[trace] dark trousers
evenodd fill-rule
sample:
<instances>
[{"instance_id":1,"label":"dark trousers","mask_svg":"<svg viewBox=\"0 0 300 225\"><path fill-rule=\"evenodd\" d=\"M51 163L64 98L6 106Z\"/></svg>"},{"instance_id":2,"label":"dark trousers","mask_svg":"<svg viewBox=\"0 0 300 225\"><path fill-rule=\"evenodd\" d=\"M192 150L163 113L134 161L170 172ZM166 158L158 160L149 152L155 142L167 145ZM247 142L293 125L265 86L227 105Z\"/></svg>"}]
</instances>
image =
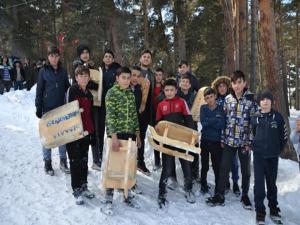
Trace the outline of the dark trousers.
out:
<instances>
[{"instance_id":1,"label":"dark trousers","mask_svg":"<svg viewBox=\"0 0 300 225\"><path fill-rule=\"evenodd\" d=\"M161 165L161 155L160 157L161 154L159 153L161 152L154 149L154 164L157 166Z\"/></svg>"},{"instance_id":2,"label":"dark trousers","mask_svg":"<svg viewBox=\"0 0 300 225\"><path fill-rule=\"evenodd\" d=\"M12 86L12 82L10 81L3 81L5 91L8 92L9 92Z\"/></svg>"},{"instance_id":3,"label":"dark trousers","mask_svg":"<svg viewBox=\"0 0 300 225\"><path fill-rule=\"evenodd\" d=\"M146 133L148 126L150 118L149 112L147 112L146 110L141 114L139 114L139 122L140 132L141 146L138 150L138 164L143 164L144 162L144 155L145 141Z\"/></svg>"},{"instance_id":4,"label":"dark trousers","mask_svg":"<svg viewBox=\"0 0 300 225\"><path fill-rule=\"evenodd\" d=\"M278 168L278 157L272 158L262 158L261 156L254 154L253 158L254 170L254 198L256 211L263 212L265 212L264 200L266 196L265 189L265 181L266 183L267 189L267 193L268 205L270 208L274 208L278 206L277 197L277 188L276 183Z\"/></svg>"},{"instance_id":5,"label":"dark trousers","mask_svg":"<svg viewBox=\"0 0 300 225\"><path fill-rule=\"evenodd\" d=\"M88 164L88 152L90 139L89 135L85 137L76 141L70 143L66 145L68 155L70 163L71 179L71 185L73 190L77 189L82 187L82 185L87 184Z\"/></svg>"},{"instance_id":6,"label":"dark trousers","mask_svg":"<svg viewBox=\"0 0 300 225\"><path fill-rule=\"evenodd\" d=\"M192 179L195 180L199 178L199 154L195 153L191 153L193 152L189 153L194 157L194 161L192 162L191 163L191 169L192 175Z\"/></svg>"},{"instance_id":7,"label":"dark trousers","mask_svg":"<svg viewBox=\"0 0 300 225\"><path fill-rule=\"evenodd\" d=\"M219 175L218 181L219 180L218 184L217 193L222 195L224 196L225 189L228 183L229 177L229 173L231 168L232 160L237 151L240 162L241 171L242 177L242 195L247 195L249 190L251 172L250 167L251 153L249 152L244 152L243 153L242 148L236 148L225 145L223 150L222 153L222 157Z\"/></svg>"},{"instance_id":8,"label":"dark trousers","mask_svg":"<svg viewBox=\"0 0 300 225\"><path fill-rule=\"evenodd\" d=\"M175 163L175 157L169 155L163 154L162 155L162 170L159 185L159 193L161 194L165 194L166 192L166 187L168 178L174 173ZM181 165L184 177L184 190L186 191L190 191L192 190L192 186L191 167L191 162L179 158Z\"/></svg>"},{"instance_id":9,"label":"dark trousers","mask_svg":"<svg viewBox=\"0 0 300 225\"><path fill-rule=\"evenodd\" d=\"M219 179L220 166L221 162L222 155L222 151L221 147L220 142L215 141L203 140L202 138L201 143L201 170L201 184L203 185L207 185L207 175L209 168L209 154L211 157L212 165L214 173L215 179L215 191L217 190Z\"/></svg>"},{"instance_id":10,"label":"dark trousers","mask_svg":"<svg viewBox=\"0 0 300 225\"><path fill-rule=\"evenodd\" d=\"M105 107L100 107L94 106L92 110L93 110L94 125L95 131L94 135L95 141L92 147L93 162L97 164L101 164L104 144L105 122L105 118L106 112Z\"/></svg>"}]
</instances>

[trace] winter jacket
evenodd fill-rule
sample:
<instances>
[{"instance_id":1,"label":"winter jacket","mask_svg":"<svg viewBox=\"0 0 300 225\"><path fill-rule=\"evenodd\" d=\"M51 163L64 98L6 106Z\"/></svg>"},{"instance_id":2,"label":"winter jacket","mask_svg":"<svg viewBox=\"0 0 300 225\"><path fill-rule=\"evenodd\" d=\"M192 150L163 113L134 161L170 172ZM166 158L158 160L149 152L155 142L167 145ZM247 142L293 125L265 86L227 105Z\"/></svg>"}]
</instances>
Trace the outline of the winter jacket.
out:
<instances>
[{"instance_id":1,"label":"winter jacket","mask_svg":"<svg viewBox=\"0 0 300 225\"><path fill-rule=\"evenodd\" d=\"M12 81L17 81L17 69L15 66L12 70L11 75L12 73ZM21 68L20 66L20 70L21 80L19 81L24 81L25 79L25 71L22 66Z\"/></svg>"},{"instance_id":2,"label":"winter jacket","mask_svg":"<svg viewBox=\"0 0 300 225\"><path fill-rule=\"evenodd\" d=\"M43 68L39 71L39 75L37 84L35 104L36 107L42 110L43 114L53 109L63 105L65 102L65 94L70 85L69 83L67 71L62 67L60 63L59 64L58 69L54 71L53 67L47 64L43 66Z\"/></svg>"},{"instance_id":3,"label":"winter jacket","mask_svg":"<svg viewBox=\"0 0 300 225\"><path fill-rule=\"evenodd\" d=\"M134 86L130 86L131 89L134 95L135 99L135 103L137 112L138 112L140 107L142 98L142 94L141 85L138 84Z\"/></svg>"},{"instance_id":4,"label":"winter jacket","mask_svg":"<svg viewBox=\"0 0 300 225\"><path fill-rule=\"evenodd\" d=\"M109 89L105 98L106 114L106 119L107 135L109 136L114 133L121 134L134 134L134 136L138 130L139 132L139 126L136 108L135 103L135 99L134 95L130 89L131 88L125 89L121 89L119 85L115 84L111 89Z\"/></svg>"},{"instance_id":5,"label":"winter jacket","mask_svg":"<svg viewBox=\"0 0 300 225\"><path fill-rule=\"evenodd\" d=\"M225 76L220 76L216 78L211 84L211 88L213 88L217 94L217 104L223 106L225 101L225 97L230 93L231 82L229 77ZM224 95L220 95L218 92L218 86L222 83L223 83L227 85L227 90L228 92Z\"/></svg>"},{"instance_id":6,"label":"winter jacket","mask_svg":"<svg viewBox=\"0 0 300 225\"><path fill-rule=\"evenodd\" d=\"M223 107L219 105L214 109L213 110L209 108L207 104L201 106L200 113L200 121L202 126L201 135L201 139L212 141L220 141L221 139L221 133L225 126L225 115L223 109Z\"/></svg>"},{"instance_id":7,"label":"winter jacket","mask_svg":"<svg viewBox=\"0 0 300 225\"><path fill-rule=\"evenodd\" d=\"M223 108L224 108L224 112L226 116L225 121L225 129L222 131L221 142L231 147L240 147L251 146L252 142L252 133L250 121L252 117L256 111L257 107L254 100L254 96L250 91L245 90L243 96L238 100L234 94L230 94L226 96Z\"/></svg>"},{"instance_id":8,"label":"winter jacket","mask_svg":"<svg viewBox=\"0 0 300 225\"><path fill-rule=\"evenodd\" d=\"M87 88L85 91L80 88L78 84L74 83L68 90L66 98L67 98L67 102L72 102L70 101L78 100L80 108L83 108L83 112L81 112L81 116L84 130L91 134L94 132L93 120L92 109L93 101L93 97L90 91Z\"/></svg>"},{"instance_id":9,"label":"winter jacket","mask_svg":"<svg viewBox=\"0 0 300 225\"><path fill-rule=\"evenodd\" d=\"M5 71L5 67L4 65L0 65L0 80L10 80L12 79L11 68L9 65L6 65L6 67L8 70L8 76L10 77L5 77L5 73L4 69Z\"/></svg>"},{"instance_id":10,"label":"winter jacket","mask_svg":"<svg viewBox=\"0 0 300 225\"><path fill-rule=\"evenodd\" d=\"M158 104L158 106L156 114L156 121L157 123L162 120L164 120L186 126L192 129L195 129L195 123L194 123L189 109L187 104L184 99L183 99L176 96L174 98L170 99L165 99Z\"/></svg>"},{"instance_id":11,"label":"winter jacket","mask_svg":"<svg viewBox=\"0 0 300 225\"><path fill-rule=\"evenodd\" d=\"M194 75L190 72L185 73L190 77L191 85L191 90L194 92L198 92L198 91L200 88L200 84L198 80L195 75ZM179 81L181 77L181 74L178 73L176 76L176 81L178 85L179 83Z\"/></svg>"},{"instance_id":12,"label":"winter jacket","mask_svg":"<svg viewBox=\"0 0 300 225\"><path fill-rule=\"evenodd\" d=\"M187 103L190 110L191 109L195 99L195 92L192 91L190 87L189 93L188 91L188 94L185 94L179 89L177 93L177 96L184 99Z\"/></svg>"},{"instance_id":13,"label":"winter jacket","mask_svg":"<svg viewBox=\"0 0 300 225\"><path fill-rule=\"evenodd\" d=\"M281 114L276 111L272 110L268 113L262 113L259 111L252 116L251 122L253 133L253 141L252 145L254 154L260 155L261 157L265 158L278 157L283 149L288 140L287 131L284 120Z\"/></svg>"}]
</instances>

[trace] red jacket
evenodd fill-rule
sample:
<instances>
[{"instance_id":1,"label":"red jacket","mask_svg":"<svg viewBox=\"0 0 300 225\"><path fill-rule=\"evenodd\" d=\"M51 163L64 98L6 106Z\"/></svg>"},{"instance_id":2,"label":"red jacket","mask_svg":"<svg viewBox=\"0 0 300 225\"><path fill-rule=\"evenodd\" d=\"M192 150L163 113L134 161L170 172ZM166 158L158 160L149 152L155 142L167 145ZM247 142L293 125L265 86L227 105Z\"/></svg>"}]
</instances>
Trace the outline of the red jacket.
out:
<instances>
[{"instance_id":1,"label":"red jacket","mask_svg":"<svg viewBox=\"0 0 300 225\"><path fill-rule=\"evenodd\" d=\"M156 122L163 120L179 124L195 129L194 122L193 122L191 114L187 104L184 99L176 96L174 98L170 99L165 99L161 102L158 105L156 115Z\"/></svg>"}]
</instances>

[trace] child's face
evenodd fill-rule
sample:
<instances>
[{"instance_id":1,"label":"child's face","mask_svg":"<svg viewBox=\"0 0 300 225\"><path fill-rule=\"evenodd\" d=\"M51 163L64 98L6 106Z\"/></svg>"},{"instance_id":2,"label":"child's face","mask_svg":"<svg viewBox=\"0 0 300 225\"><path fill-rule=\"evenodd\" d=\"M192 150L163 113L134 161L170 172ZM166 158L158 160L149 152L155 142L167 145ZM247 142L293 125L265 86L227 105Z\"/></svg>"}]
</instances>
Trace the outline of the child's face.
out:
<instances>
[{"instance_id":1,"label":"child's face","mask_svg":"<svg viewBox=\"0 0 300 225\"><path fill-rule=\"evenodd\" d=\"M228 89L226 84L225 83L221 83L219 84L217 90L218 88L218 93L223 96L226 95Z\"/></svg>"},{"instance_id":2,"label":"child's face","mask_svg":"<svg viewBox=\"0 0 300 225\"><path fill-rule=\"evenodd\" d=\"M150 66L150 65L152 62L152 58L150 53L145 53L140 57L140 61L141 65L146 67Z\"/></svg>"},{"instance_id":3,"label":"child's face","mask_svg":"<svg viewBox=\"0 0 300 225\"><path fill-rule=\"evenodd\" d=\"M56 67L58 64L60 58L59 54L50 54L49 53L48 58L50 65Z\"/></svg>"},{"instance_id":4,"label":"child's face","mask_svg":"<svg viewBox=\"0 0 300 225\"><path fill-rule=\"evenodd\" d=\"M155 82L157 83L161 83L163 78L163 73L160 71L156 71L155 74Z\"/></svg>"},{"instance_id":5,"label":"child's face","mask_svg":"<svg viewBox=\"0 0 300 225\"><path fill-rule=\"evenodd\" d=\"M129 87L131 78L131 74L129 73L121 73L120 75L116 77L116 80L121 89L127 89Z\"/></svg>"},{"instance_id":6,"label":"child's face","mask_svg":"<svg viewBox=\"0 0 300 225\"><path fill-rule=\"evenodd\" d=\"M232 89L233 89L236 95L241 95L243 92L246 85L246 82L242 79L241 78L237 79L235 82L231 82Z\"/></svg>"},{"instance_id":7,"label":"child's face","mask_svg":"<svg viewBox=\"0 0 300 225\"><path fill-rule=\"evenodd\" d=\"M185 64L183 64L179 67L178 68L178 72L181 74L186 74L189 70L189 66Z\"/></svg>"},{"instance_id":8,"label":"child's face","mask_svg":"<svg viewBox=\"0 0 300 225\"><path fill-rule=\"evenodd\" d=\"M114 60L113 56L109 53L105 53L104 58L103 56L103 61L105 65L111 65L114 61Z\"/></svg>"},{"instance_id":9,"label":"child's face","mask_svg":"<svg viewBox=\"0 0 300 225\"><path fill-rule=\"evenodd\" d=\"M187 79L180 79L179 88L180 86L181 90L186 91L190 89L191 85L189 80Z\"/></svg>"},{"instance_id":10,"label":"child's face","mask_svg":"<svg viewBox=\"0 0 300 225\"><path fill-rule=\"evenodd\" d=\"M271 109L271 107L272 103L270 99L266 98L262 99L260 102L260 106L263 111L269 112Z\"/></svg>"},{"instance_id":11,"label":"child's face","mask_svg":"<svg viewBox=\"0 0 300 225\"><path fill-rule=\"evenodd\" d=\"M204 98L205 102L209 105L207 106L214 106L216 103L216 95L214 94L208 94L210 95L206 95Z\"/></svg>"},{"instance_id":12,"label":"child's face","mask_svg":"<svg viewBox=\"0 0 300 225\"><path fill-rule=\"evenodd\" d=\"M134 69L130 72L132 72L130 84L134 86L135 86L140 83L141 75L140 71L138 70L134 70Z\"/></svg>"},{"instance_id":13,"label":"child's face","mask_svg":"<svg viewBox=\"0 0 300 225\"><path fill-rule=\"evenodd\" d=\"M171 99L174 98L177 92L177 89L173 86L170 85L169 87L168 85L164 87L164 93L167 99Z\"/></svg>"},{"instance_id":14,"label":"child's face","mask_svg":"<svg viewBox=\"0 0 300 225\"><path fill-rule=\"evenodd\" d=\"M79 74L75 76L75 78L77 82L80 87L85 89L90 79L90 77L88 73L83 72L82 74Z\"/></svg>"},{"instance_id":15,"label":"child's face","mask_svg":"<svg viewBox=\"0 0 300 225\"><path fill-rule=\"evenodd\" d=\"M83 51L80 56L80 59L84 62L88 62L90 58L90 55L88 50L83 50Z\"/></svg>"}]
</instances>

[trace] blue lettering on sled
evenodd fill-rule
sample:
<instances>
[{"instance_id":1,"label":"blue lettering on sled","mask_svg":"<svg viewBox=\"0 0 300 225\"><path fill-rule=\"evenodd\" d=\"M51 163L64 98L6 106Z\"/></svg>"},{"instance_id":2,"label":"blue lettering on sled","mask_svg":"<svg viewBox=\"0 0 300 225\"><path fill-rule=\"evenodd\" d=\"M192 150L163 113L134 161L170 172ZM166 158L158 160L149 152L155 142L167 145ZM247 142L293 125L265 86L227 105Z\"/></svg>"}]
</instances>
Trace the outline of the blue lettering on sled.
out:
<instances>
[{"instance_id":1,"label":"blue lettering on sled","mask_svg":"<svg viewBox=\"0 0 300 225\"><path fill-rule=\"evenodd\" d=\"M72 112L60 117L56 118L52 120L48 121L46 126L48 127L54 125L58 125L60 123L70 119L77 116L80 112L78 110L73 112Z\"/></svg>"}]
</instances>

